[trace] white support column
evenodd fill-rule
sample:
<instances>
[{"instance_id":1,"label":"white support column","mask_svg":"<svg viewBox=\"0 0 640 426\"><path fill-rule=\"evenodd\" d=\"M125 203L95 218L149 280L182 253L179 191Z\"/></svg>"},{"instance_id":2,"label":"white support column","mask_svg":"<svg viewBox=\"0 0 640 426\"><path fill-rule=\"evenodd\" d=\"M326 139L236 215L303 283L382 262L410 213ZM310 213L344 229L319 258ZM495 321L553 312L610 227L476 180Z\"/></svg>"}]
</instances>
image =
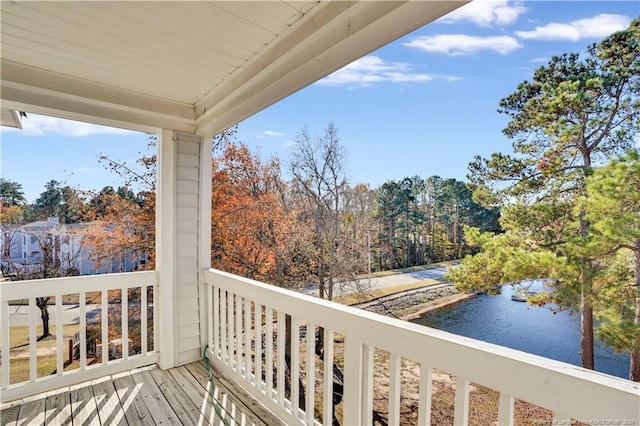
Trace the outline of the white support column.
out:
<instances>
[{"instance_id":1,"label":"white support column","mask_svg":"<svg viewBox=\"0 0 640 426\"><path fill-rule=\"evenodd\" d=\"M200 287L199 278L202 267L201 249L203 245L200 238L202 230L201 221L204 219L201 214L205 190L202 185L208 186L203 181L211 178L204 178L201 169L203 165L202 157L204 150L203 136L179 132L174 132L176 147L176 232L175 243L176 251L175 282L176 312L175 316L176 326L176 354L175 365L181 365L198 360L202 357L202 350L206 328L203 329L202 324L206 324L206 312L203 308L203 293ZM211 202L205 202L205 207Z\"/></svg>"},{"instance_id":2,"label":"white support column","mask_svg":"<svg viewBox=\"0 0 640 426\"><path fill-rule=\"evenodd\" d=\"M172 131L166 130L161 130L158 135L157 175L156 196L156 268L158 272L159 286L159 295L153 295L159 306L159 316L154 320L158 328L159 344L159 366L163 369L175 367L176 351L176 299L175 295L176 237L176 163L177 159L175 138Z\"/></svg>"},{"instance_id":3,"label":"white support column","mask_svg":"<svg viewBox=\"0 0 640 426\"><path fill-rule=\"evenodd\" d=\"M212 206L211 202L212 186L212 135L205 135L201 141L200 157L199 180L200 185L199 204L199 230L198 228L199 240L198 265L200 271L211 268L211 214ZM209 310L204 304L213 302L207 299L207 293L204 288L202 281L202 275L199 274L200 311L201 315L200 327L201 347L207 346L208 329L212 325L207 323L205 313Z\"/></svg>"}]
</instances>

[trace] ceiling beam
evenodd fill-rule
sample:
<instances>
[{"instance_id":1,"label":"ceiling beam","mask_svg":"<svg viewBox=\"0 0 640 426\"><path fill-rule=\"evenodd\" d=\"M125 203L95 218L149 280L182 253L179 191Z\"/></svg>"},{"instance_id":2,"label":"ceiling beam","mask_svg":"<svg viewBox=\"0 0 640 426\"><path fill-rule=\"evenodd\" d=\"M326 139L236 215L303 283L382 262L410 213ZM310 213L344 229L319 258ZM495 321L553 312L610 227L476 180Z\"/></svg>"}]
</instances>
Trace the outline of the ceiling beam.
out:
<instances>
[{"instance_id":1,"label":"ceiling beam","mask_svg":"<svg viewBox=\"0 0 640 426\"><path fill-rule=\"evenodd\" d=\"M195 116L193 106L150 96L27 66L2 59L1 66L1 83L2 107L6 108L111 126L143 131L154 131L158 128L166 128L193 133L195 129Z\"/></svg>"}]
</instances>

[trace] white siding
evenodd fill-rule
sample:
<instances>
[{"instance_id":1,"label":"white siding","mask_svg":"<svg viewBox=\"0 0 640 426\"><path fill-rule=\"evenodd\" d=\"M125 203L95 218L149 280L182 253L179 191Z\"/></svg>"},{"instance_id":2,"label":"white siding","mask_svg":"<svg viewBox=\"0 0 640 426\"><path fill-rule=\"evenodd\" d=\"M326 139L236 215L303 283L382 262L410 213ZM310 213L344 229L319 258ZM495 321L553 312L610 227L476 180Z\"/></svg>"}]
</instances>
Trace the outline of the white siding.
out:
<instances>
[{"instance_id":1,"label":"white siding","mask_svg":"<svg viewBox=\"0 0 640 426\"><path fill-rule=\"evenodd\" d=\"M177 148L176 193L176 289L175 293L177 301L176 312L176 341L177 353L176 364L179 365L194 361L201 356L200 339L200 327L198 271L199 217L200 212L199 199L199 180L200 146L202 139L198 136L181 133L175 133Z\"/></svg>"}]
</instances>

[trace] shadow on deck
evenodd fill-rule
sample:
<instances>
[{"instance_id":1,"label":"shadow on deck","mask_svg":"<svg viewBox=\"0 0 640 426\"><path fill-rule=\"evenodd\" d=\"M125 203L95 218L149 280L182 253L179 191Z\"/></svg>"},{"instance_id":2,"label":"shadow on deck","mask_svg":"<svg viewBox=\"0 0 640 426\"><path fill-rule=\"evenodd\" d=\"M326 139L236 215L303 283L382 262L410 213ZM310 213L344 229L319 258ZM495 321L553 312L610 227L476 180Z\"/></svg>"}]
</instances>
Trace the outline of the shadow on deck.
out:
<instances>
[{"instance_id":1,"label":"shadow on deck","mask_svg":"<svg viewBox=\"0 0 640 426\"><path fill-rule=\"evenodd\" d=\"M3 404L0 419L0 425L66 425L203 425L226 426L224 422L216 411L209 393L209 376L203 362L195 362L190 364L164 371L156 366L147 367L83 383L27 398ZM221 409L221 413L228 425L277 425L283 423L244 393L237 385L215 374L215 396Z\"/></svg>"}]
</instances>

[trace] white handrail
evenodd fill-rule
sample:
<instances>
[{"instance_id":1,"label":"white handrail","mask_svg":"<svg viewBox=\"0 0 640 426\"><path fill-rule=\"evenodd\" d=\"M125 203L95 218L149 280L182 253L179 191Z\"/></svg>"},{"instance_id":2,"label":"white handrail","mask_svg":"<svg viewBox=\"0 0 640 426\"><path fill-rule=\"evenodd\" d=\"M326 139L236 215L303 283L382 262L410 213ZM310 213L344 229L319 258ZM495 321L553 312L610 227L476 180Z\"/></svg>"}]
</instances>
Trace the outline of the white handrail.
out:
<instances>
[{"instance_id":1,"label":"white handrail","mask_svg":"<svg viewBox=\"0 0 640 426\"><path fill-rule=\"evenodd\" d=\"M370 417L370 380L369 352L374 348L388 352L393 360L391 413L397 418L398 359L409 359L426 368L421 374L420 389L431 393L431 367L458 377L456 420L464 423L468 420L469 384L476 383L501 392L499 420L513 422L513 400L518 398L548 409L557 414L587 421L614 419L640 425L640 387L637 383L530 354L460 336L330 302L212 269L202 272L204 285L215 293L219 312L211 318L227 315L226 323L207 325L217 330L209 335L220 336L222 348L216 347L214 341L209 341L209 356L214 364L236 378L251 393L288 422L309 423L304 415L291 403L298 398L283 398L282 388L275 383L275 395L262 393L263 379L240 374L241 363L233 364L234 356L238 360L253 356L251 348L227 347L222 339L227 336L237 342L257 328L271 330L271 325L263 321L265 315L254 315L252 321L235 322L235 330L220 328L234 325L235 311L226 302L235 298L237 307L242 302L272 310L278 316L290 315L294 324L302 322L344 335L344 424L359 424ZM420 395L420 419L425 419L430 410L426 395ZM282 327L277 335L279 349L284 340ZM300 358L294 350L292 357L298 362ZM221 356L226 350L228 362ZM294 363L292 369L300 366ZM274 368L267 364L266 369Z\"/></svg>"},{"instance_id":2,"label":"white handrail","mask_svg":"<svg viewBox=\"0 0 640 426\"><path fill-rule=\"evenodd\" d=\"M0 403L66 386L76 383L128 370L157 362L157 339L154 338L154 346L150 350L147 338L147 313L148 305L147 292L149 288L153 289L154 309L157 302L157 275L155 271L140 272L6 282L0 283L0 324L2 328L2 359L0 390ZM10 345L10 336L13 326L9 313L10 301L25 301L28 307L29 369L28 379L15 383L10 374L12 361ZM39 297L48 297L52 303L49 309L54 315L52 323L55 327L56 370L54 375L37 378L38 353L36 339L36 328L40 323L35 300ZM64 370L63 348L65 343L62 331L63 324L63 296L77 295L79 307L77 320L79 352L78 367L69 371ZM101 318L101 347L102 359L100 365L87 365L87 293L101 292L99 307ZM103 313L109 312L112 307L108 301L107 293L113 290L120 291L120 326L115 332L120 337L121 353L114 359L109 358L108 327L110 322ZM130 316L128 294L130 290L140 291L140 318L131 319L135 322L140 321L140 354L129 354L129 339L132 335L129 329ZM156 323L156 314L152 318ZM75 351L72 344L71 352Z\"/></svg>"}]
</instances>

